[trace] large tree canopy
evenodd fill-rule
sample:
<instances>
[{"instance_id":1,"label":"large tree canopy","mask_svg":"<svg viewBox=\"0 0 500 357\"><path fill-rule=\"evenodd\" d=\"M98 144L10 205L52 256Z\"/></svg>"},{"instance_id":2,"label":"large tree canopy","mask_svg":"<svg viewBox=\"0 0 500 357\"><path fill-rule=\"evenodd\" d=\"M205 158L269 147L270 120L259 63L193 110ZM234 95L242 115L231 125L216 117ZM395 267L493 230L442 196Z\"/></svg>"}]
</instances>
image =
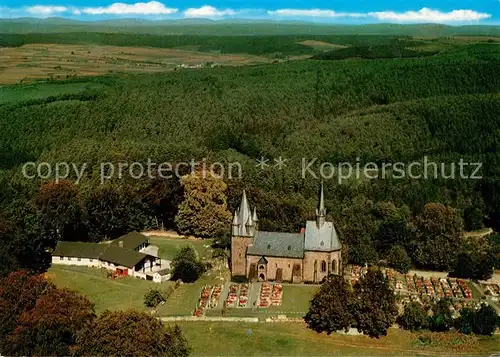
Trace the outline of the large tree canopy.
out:
<instances>
[{"instance_id":1,"label":"large tree canopy","mask_svg":"<svg viewBox=\"0 0 500 357\"><path fill-rule=\"evenodd\" d=\"M230 223L231 215L228 209L226 193L227 186L223 180L214 177L209 173L205 173L206 177L203 177L204 173L196 172L189 175L183 176L181 181L185 191L184 200L179 206L178 214L175 219L179 231L184 234L193 235L201 237L213 237L219 232L227 227Z\"/></svg>"},{"instance_id":2,"label":"large tree canopy","mask_svg":"<svg viewBox=\"0 0 500 357\"><path fill-rule=\"evenodd\" d=\"M375 268L370 268L366 274L354 285L354 305L353 312L356 322L358 330L372 337L378 337L387 335L387 330L395 321L397 313L396 299L387 279L379 269Z\"/></svg>"},{"instance_id":3,"label":"large tree canopy","mask_svg":"<svg viewBox=\"0 0 500 357\"><path fill-rule=\"evenodd\" d=\"M318 332L325 332L329 334L336 331L343 330L347 331L352 324L353 318L350 308L353 298L353 293L351 287L342 276L331 275L324 279L320 289L313 298L310 304L310 308L304 319L310 328Z\"/></svg>"},{"instance_id":4,"label":"large tree canopy","mask_svg":"<svg viewBox=\"0 0 500 357\"><path fill-rule=\"evenodd\" d=\"M16 328L8 338L8 346L3 352L26 355L53 356L68 356L75 347L77 334L95 318L94 305L85 297L77 293L66 290L53 289L37 299L35 305L32 309L25 311L19 316Z\"/></svg>"},{"instance_id":5,"label":"large tree canopy","mask_svg":"<svg viewBox=\"0 0 500 357\"><path fill-rule=\"evenodd\" d=\"M165 329L161 321L156 318L143 313L133 311L117 312L106 311L100 316L79 336L76 354L80 356L125 356L148 357L152 356L167 357L186 357L189 352L186 341L182 335L180 328L176 327Z\"/></svg>"},{"instance_id":6,"label":"large tree canopy","mask_svg":"<svg viewBox=\"0 0 500 357\"><path fill-rule=\"evenodd\" d=\"M416 229L411 251L414 259L420 266L430 269L444 270L448 271L453 268L456 261L457 255L463 243L462 235L463 227L463 220L457 211L451 207L438 203L428 203L424 208L422 212L415 218L413 223Z\"/></svg>"}]
</instances>

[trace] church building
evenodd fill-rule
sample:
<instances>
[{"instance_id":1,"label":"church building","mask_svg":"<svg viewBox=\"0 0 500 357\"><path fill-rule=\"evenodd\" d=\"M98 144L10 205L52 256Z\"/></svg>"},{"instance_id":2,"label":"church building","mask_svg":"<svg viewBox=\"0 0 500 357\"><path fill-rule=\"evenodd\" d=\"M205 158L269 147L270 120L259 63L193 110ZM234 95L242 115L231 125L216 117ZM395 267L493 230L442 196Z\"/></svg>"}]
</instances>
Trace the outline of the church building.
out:
<instances>
[{"instance_id":1,"label":"church building","mask_svg":"<svg viewBox=\"0 0 500 357\"><path fill-rule=\"evenodd\" d=\"M305 227L299 233L287 233L260 231L256 209L251 210L244 190L241 203L234 214L232 226L231 271L233 277L245 277L250 280L288 282L298 283L305 282L318 283L326 276L332 274L342 275L341 246L334 224L326 219L326 210L324 204L324 198L323 185L321 185L315 221L306 221Z\"/></svg>"}]
</instances>

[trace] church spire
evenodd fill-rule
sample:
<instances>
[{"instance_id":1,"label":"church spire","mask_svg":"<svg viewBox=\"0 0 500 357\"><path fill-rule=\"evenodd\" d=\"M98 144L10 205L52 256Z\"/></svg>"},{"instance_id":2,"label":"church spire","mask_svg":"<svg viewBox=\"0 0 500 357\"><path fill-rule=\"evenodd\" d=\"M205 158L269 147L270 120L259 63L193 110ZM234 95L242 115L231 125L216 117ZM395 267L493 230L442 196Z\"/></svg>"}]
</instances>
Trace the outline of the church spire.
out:
<instances>
[{"instance_id":1,"label":"church spire","mask_svg":"<svg viewBox=\"0 0 500 357\"><path fill-rule=\"evenodd\" d=\"M253 219L252 212L249 206L245 190L243 190L241 203L239 208L237 209L233 218L233 222L232 229L234 236L242 236L246 237L250 236L254 236L256 223ZM254 217L256 214L254 211Z\"/></svg>"},{"instance_id":2,"label":"church spire","mask_svg":"<svg viewBox=\"0 0 500 357\"><path fill-rule=\"evenodd\" d=\"M319 195L318 206L316 210L316 220L318 228L322 227L325 221L326 215L326 211L324 203L324 193L323 182L321 182Z\"/></svg>"},{"instance_id":3,"label":"church spire","mask_svg":"<svg viewBox=\"0 0 500 357\"><path fill-rule=\"evenodd\" d=\"M242 225L246 225L251 217L251 213L246 194L245 190L243 190L242 199L241 204L239 210L239 215L240 222Z\"/></svg>"},{"instance_id":4,"label":"church spire","mask_svg":"<svg viewBox=\"0 0 500 357\"><path fill-rule=\"evenodd\" d=\"M239 217L239 213L237 209L234 214L232 225L232 234L236 236L239 234L239 228L240 224Z\"/></svg>"},{"instance_id":5,"label":"church spire","mask_svg":"<svg viewBox=\"0 0 500 357\"><path fill-rule=\"evenodd\" d=\"M256 231L258 228L258 218L257 214L256 207L254 207L252 219L254 223L255 229Z\"/></svg>"},{"instance_id":6,"label":"church spire","mask_svg":"<svg viewBox=\"0 0 500 357\"><path fill-rule=\"evenodd\" d=\"M253 219L254 223L258 222L258 218L257 214L256 207L254 207L252 219Z\"/></svg>"}]
</instances>

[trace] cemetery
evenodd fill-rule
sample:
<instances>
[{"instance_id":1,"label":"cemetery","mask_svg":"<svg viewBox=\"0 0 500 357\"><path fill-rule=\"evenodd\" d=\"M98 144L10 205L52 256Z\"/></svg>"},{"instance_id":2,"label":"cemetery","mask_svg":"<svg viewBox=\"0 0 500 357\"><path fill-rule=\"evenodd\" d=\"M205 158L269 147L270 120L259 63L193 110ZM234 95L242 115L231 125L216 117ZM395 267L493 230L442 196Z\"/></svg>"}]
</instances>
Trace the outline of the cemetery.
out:
<instances>
[{"instance_id":1,"label":"cemetery","mask_svg":"<svg viewBox=\"0 0 500 357\"><path fill-rule=\"evenodd\" d=\"M206 285L202 288L198 302L193 314L195 316L204 316L207 310L214 312L226 310L233 310L240 311L243 315L247 312L251 312L254 308L263 309L274 307L281 306L283 295L283 286L280 284L269 283L228 283L221 285Z\"/></svg>"},{"instance_id":2,"label":"cemetery","mask_svg":"<svg viewBox=\"0 0 500 357\"><path fill-rule=\"evenodd\" d=\"M481 284L481 286L483 289L486 295L489 295L493 301L499 301L500 295L500 285L496 284Z\"/></svg>"},{"instance_id":3,"label":"cemetery","mask_svg":"<svg viewBox=\"0 0 500 357\"><path fill-rule=\"evenodd\" d=\"M423 302L437 301L443 298L449 298L460 301L467 301L475 298L479 298L479 296L474 297L470 287L470 282L464 279L449 278L427 277L401 273L389 268L383 270L396 294L402 298L409 298ZM367 272L368 268L355 265L351 266L346 266L345 275L352 285L362 276Z\"/></svg>"},{"instance_id":4,"label":"cemetery","mask_svg":"<svg viewBox=\"0 0 500 357\"><path fill-rule=\"evenodd\" d=\"M272 282L264 282L242 283L227 282L221 285L205 285L201 290L198 302L194 312L194 316L205 316L206 310L210 310L210 316L219 316L225 313L229 316L249 316L278 313L285 314L296 317L307 312L309 307L309 301L319 288L318 284L288 284ZM481 293L478 289L474 289L471 281L464 279L460 279L445 277L421 276L409 274L404 274L389 268L383 268L382 270L389 280L390 284L401 303L412 300L424 303L430 303L445 298L451 298L454 309L458 312L462 306L474 307L480 303ZM368 271L367 267L352 265L346 265L344 271L344 276L352 286ZM498 302L500 295L500 287L496 284L481 284L480 290L492 300Z\"/></svg>"},{"instance_id":5,"label":"cemetery","mask_svg":"<svg viewBox=\"0 0 500 357\"><path fill-rule=\"evenodd\" d=\"M283 294L283 288L281 284L274 284L272 285L268 283L263 283L261 286L261 290L259 296L256 306L259 308L267 308L271 306L281 306Z\"/></svg>"}]
</instances>

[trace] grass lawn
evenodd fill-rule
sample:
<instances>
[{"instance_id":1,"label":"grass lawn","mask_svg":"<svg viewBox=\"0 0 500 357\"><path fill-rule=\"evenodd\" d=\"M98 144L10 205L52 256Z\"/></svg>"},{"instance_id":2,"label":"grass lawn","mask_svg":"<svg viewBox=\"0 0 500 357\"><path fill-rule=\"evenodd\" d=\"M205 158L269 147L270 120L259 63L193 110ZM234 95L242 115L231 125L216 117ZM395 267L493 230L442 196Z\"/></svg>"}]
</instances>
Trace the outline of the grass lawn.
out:
<instances>
[{"instance_id":1,"label":"grass lawn","mask_svg":"<svg viewBox=\"0 0 500 357\"><path fill-rule=\"evenodd\" d=\"M253 323L231 322L179 322L191 348L193 356L232 356L236 355L257 356L267 355L282 356L296 356L300 355L315 356L343 356L347 355L356 356L406 356L445 355L487 355L498 351L499 337L479 338L473 336L461 335L457 333L412 333L393 328L389 329L388 336L377 339L372 339L366 336L349 336L333 334L329 336L311 331L302 323ZM419 336L432 336L431 341L425 345L421 344Z\"/></svg>"},{"instance_id":2,"label":"grass lawn","mask_svg":"<svg viewBox=\"0 0 500 357\"><path fill-rule=\"evenodd\" d=\"M484 294L478 286L474 283L470 281L467 281L467 284L469 288L471 291L473 298L479 299L483 297L484 295Z\"/></svg>"},{"instance_id":3,"label":"grass lawn","mask_svg":"<svg viewBox=\"0 0 500 357\"><path fill-rule=\"evenodd\" d=\"M211 254L210 247L213 241L212 239L196 240L190 240L178 238L169 238L157 236L149 236L150 244L153 245L158 246L159 250L159 257L168 260L172 260L178 250L190 244L198 253L200 257L208 256Z\"/></svg>"},{"instance_id":4,"label":"grass lawn","mask_svg":"<svg viewBox=\"0 0 500 357\"><path fill-rule=\"evenodd\" d=\"M284 314L291 313L306 313L309 309L309 304L313 297L319 289L319 286L307 285L283 285L283 297L281 306L271 307L268 310L271 312L275 311L280 312Z\"/></svg>"},{"instance_id":5,"label":"grass lawn","mask_svg":"<svg viewBox=\"0 0 500 357\"><path fill-rule=\"evenodd\" d=\"M165 290L170 282L159 284L131 277L113 280L106 277L106 271L95 268L68 266L60 266L54 265L48 271L47 276L59 287L74 290L83 294L95 303L96 310L97 314L107 309L112 310L125 310L129 309L146 310L143 301L144 294L151 288L158 288Z\"/></svg>"},{"instance_id":6,"label":"grass lawn","mask_svg":"<svg viewBox=\"0 0 500 357\"><path fill-rule=\"evenodd\" d=\"M252 307L246 308L228 308L225 312L225 316L230 317L257 317L261 319L264 319L271 316L284 315L299 318L304 316L309 309L309 302L320 287L309 285L283 285L283 298L282 305L274 307L253 309ZM215 317L222 316L220 309L212 310L206 310L206 316Z\"/></svg>"},{"instance_id":7,"label":"grass lawn","mask_svg":"<svg viewBox=\"0 0 500 357\"><path fill-rule=\"evenodd\" d=\"M201 292L204 285L222 284L223 282L212 276L208 276L204 275L194 283L188 284L183 284L179 286L167 300L165 304L158 309L158 316L192 316L200 297Z\"/></svg>"}]
</instances>

